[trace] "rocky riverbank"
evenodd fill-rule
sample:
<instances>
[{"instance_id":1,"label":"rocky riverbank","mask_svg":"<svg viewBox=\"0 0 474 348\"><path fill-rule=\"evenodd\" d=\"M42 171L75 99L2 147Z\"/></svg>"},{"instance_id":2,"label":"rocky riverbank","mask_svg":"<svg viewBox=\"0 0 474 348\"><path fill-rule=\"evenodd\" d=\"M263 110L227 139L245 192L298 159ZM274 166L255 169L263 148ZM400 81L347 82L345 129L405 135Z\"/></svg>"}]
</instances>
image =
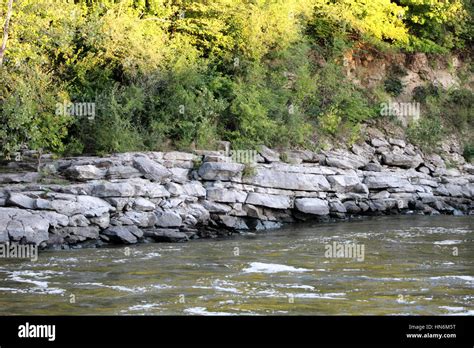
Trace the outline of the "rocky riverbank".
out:
<instances>
[{"instance_id":1,"label":"rocky riverbank","mask_svg":"<svg viewBox=\"0 0 474 348\"><path fill-rule=\"evenodd\" d=\"M343 219L358 215L403 214L474 214L474 167L460 160L455 167L448 168L444 159L438 155L426 155L417 148L401 139L389 138L377 133L365 142L354 145L351 149L314 152L306 151L290 151L278 152L262 146L253 164L235 163L221 151L125 153L101 158L86 157L49 160L42 165L40 172L26 171L0 174L0 243L10 242L31 243L47 248L60 248L98 246L110 243L131 244L142 242L182 242L190 239L211 237L241 231L279 228L282 224L313 219ZM7 168L16 170L29 167L27 163L13 161Z\"/></svg>"}]
</instances>

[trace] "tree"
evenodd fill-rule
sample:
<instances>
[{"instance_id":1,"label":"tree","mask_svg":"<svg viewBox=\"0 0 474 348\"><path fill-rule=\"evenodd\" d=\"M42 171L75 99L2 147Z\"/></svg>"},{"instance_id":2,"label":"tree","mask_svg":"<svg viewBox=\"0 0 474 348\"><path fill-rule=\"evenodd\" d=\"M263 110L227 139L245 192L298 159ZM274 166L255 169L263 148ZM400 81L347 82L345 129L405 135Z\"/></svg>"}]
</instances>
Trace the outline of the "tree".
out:
<instances>
[{"instance_id":1,"label":"tree","mask_svg":"<svg viewBox=\"0 0 474 348\"><path fill-rule=\"evenodd\" d=\"M13 0L9 0L7 9L6 18L4 26L3 38L1 47L0 48L0 68L2 65L4 56L6 48L8 37L9 24L12 12L13 4Z\"/></svg>"}]
</instances>

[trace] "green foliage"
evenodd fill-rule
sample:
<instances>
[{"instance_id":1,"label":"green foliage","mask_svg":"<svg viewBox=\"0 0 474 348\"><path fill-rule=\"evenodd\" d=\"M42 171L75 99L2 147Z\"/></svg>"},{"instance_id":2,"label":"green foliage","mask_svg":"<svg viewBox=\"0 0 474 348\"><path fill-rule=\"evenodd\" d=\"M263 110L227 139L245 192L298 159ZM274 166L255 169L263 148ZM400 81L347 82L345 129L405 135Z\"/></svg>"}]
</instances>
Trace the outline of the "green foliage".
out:
<instances>
[{"instance_id":1,"label":"green foliage","mask_svg":"<svg viewBox=\"0 0 474 348\"><path fill-rule=\"evenodd\" d=\"M231 140L235 148L249 149L261 144L272 146L311 147L317 127L332 137L342 132L349 143L357 138L361 123L377 115L378 96L355 85L346 78L342 66L344 53L354 48L375 47L381 50L391 48L432 52L468 47L472 40L472 4L458 0L443 1L407 0L284 0L208 0L82 0L57 2L53 0L15 0L4 64L0 69L0 153L7 157L23 146L66 154L103 153L147 149L213 147L217 140ZM471 96L467 92L449 93L449 97L435 97L430 90L418 90L416 96L438 118L449 107L447 118L462 125L473 125L469 113ZM55 112L56 104L70 101L96 103L96 117L92 120ZM400 72L394 72L385 83L386 90L396 96L401 92ZM0 0L0 14L3 18L7 0Z\"/></svg>"},{"instance_id":2,"label":"green foliage","mask_svg":"<svg viewBox=\"0 0 474 348\"><path fill-rule=\"evenodd\" d=\"M243 170L242 175L243 178L249 178L255 176L257 172L256 172L256 167L250 164L246 164Z\"/></svg>"},{"instance_id":3,"label":"green foliage","mask_svg":"<svg viewBox=\"0 0 474 348\"><path fill-rule=\"evenodd\" d=\"M397 97L403 92L404 88L403 82L401 80L402 77L406 76L407 72L402 66L395 64L390 67L388 75L384 83L384 87L386 92L393 96Z\"/></svg>"},{"instance_id":4,"label":"green foliage","mask_svg":"<svg viewBox=\"0 0 474 348\"><path fill-rule=\"evenodd\" d=\"M391 76L386 77L388 78L384 81L384 87L386 92L387 92L393 96L398 96L403 92L404 86L402 82L399 77L391 75Z\"/></svg>"},{"instance_id":5,"label":"green foliage","mask_svg":"<svg viewBox=\"0 0 474 348\"><path fill-rule=\"evenodd\" d=\"M97 115L92 122L80 119L80 127L84 128L80 133L85 137L84 142L86 152L96 152L103 154L117 152L124 152L134 150L142 150L145 148L140 131L136 124L133 120L136 114L143 106L143 90L132 87L125 88L117 86L105 91L97 97L96 102L98 106Z\"/></svg>"},{"instance_id":6,"label":"green foliage","mask_svg":"<svg viewBox=\"0 0 474 348\"><path fill-rule=\"evenodd\" d=\"M472 162L474 159L474 143L468 143L470 144L466 144L464 147L463 155L467 162Z\"/></svg>"},{"instance_id":7,"label":"green foliage","mask_svg":"<svg viewBox=\"0 0 474 348\"><path fill-rule=\"evenodd\" d=\"M440 92L440 89L436 86L431 83L427 84L429 85L423 86L419 86L415 87L412 93L413 94L413 98L416 102L425 103L427 98L431 96L432 97L438 97Z\"/></svg>"},{"instance_id":8,"label":"green foliage","mask_svg":"<svg viewBox=\"0 0 474 348\"><path fill-rule=\"evenodd\" d=\"M413 143L416 144L426 151L433 152L436 148L436 147L442 139L444 133L443 128L441 121L439 117L425 117L420 119L420 120L409 125L407 132L408 139Z\"/></svg>"},{"instance_id":9,"label":"green foliage","mask_svg":"<svg viewBox=\"0 0 474 348\"><path fill-rule=\"evenodd\" d=\"M334 135L338 132L340 124L341 124L342 118L340 115L340 111L333 108L332 106L326 113L319 117L319 123L320 129L324 132Z\"/></svg>"},{"instance_id":10,"label":"green foliage","mask_svg":"<svg viewBox=\"0 0 474 348\"><path fill-rule=\"evenodd\" d=\"M399 0L400 4L407 7L406 22L411 34L411 40L410 44L415 50L422 50L426 52L440 53L453 48L464 48L469 42L469 30L472 34L472 28L468 23L473 20L469 16L469 8L473 9L470 0Z\"/></svg>"}]
</instances>

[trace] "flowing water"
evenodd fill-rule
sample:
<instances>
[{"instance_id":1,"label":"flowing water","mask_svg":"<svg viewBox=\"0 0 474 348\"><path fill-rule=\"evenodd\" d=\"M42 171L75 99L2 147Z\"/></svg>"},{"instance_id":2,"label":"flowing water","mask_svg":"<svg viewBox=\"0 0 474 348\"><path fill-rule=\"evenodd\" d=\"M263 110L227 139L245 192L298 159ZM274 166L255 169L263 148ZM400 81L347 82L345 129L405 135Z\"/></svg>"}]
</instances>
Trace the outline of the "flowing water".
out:
<instances>
[{"instance_id":1,"label":"flowing water","mask_svg":"<svg viewBox=\"0 0 474 348\"><path fill-rule=\"evenodd\" d=\"M409 315L474 314L474 217L441 216L437 217L401 216L397 217L382 217L348 222L293 225L284 229L239 235L222 240L200 240L182 244L147 244L125 247L42 252L37 261L0 259L0 315L62 315L85 314L108 315L191 315L195 314L214 315ZM328 248L354 244L359 248L351 259L348 247L343 254L331 253Z\"/></svg>"}]
</instances>

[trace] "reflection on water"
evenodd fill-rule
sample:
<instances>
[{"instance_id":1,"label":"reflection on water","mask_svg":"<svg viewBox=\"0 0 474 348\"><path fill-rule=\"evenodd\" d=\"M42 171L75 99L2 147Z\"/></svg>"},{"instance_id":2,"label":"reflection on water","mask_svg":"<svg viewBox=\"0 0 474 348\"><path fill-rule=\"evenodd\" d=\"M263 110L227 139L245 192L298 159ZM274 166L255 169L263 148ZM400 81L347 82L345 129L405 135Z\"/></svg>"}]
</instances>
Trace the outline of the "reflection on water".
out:
<instances>
[{"instance_id":1,"label":"reflection on water","mask_svg":"<svg viewBox=\"0 0 474 348\"><path fill-rule=\"evenodd\" d=\"M83 314L111 315L160 314L204 315L337 315L401 315L474 314L474 218L443 216L438 217L402 216L397 217L384 217L339 223L295 225L281 230L245 234L222 240L203 240L180 244L143 244L128 248L123 247L66 251L50 251L41 253L37 262L21 260L0 260L0 315L30 314L34 315L51 314L60 315ZM364 245L364 261L351 258L324 256L329 245L348 245Z\"/></svg>"}]
</instances>

